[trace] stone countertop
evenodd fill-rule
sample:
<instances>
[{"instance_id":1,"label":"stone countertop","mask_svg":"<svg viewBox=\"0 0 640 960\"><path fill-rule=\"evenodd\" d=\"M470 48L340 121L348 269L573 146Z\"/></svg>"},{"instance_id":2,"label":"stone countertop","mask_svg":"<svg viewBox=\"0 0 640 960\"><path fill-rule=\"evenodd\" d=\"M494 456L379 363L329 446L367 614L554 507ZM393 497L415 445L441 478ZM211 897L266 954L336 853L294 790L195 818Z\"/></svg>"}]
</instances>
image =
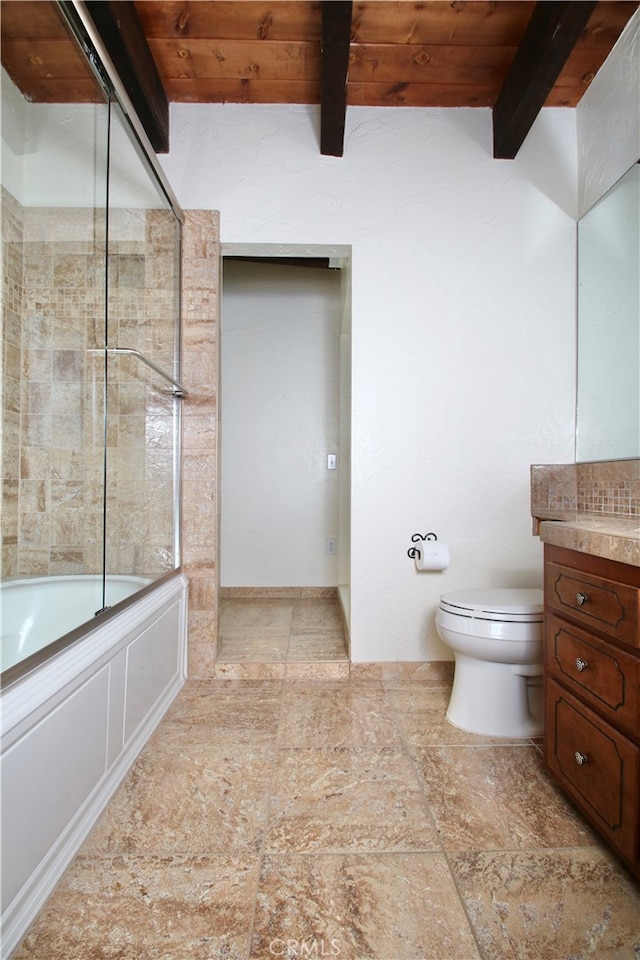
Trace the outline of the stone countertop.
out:
<instances>
[{"instance_id":1,"label":"stone countertop","mask_svg":"<svg viewBox=\"0 0 640 960\"><path fill-rule=\"evenodd\" d=\"M571 516L565 514L556 518L535 517L534 531L543 542L640 567L640 517L605 517L601 515L575 514Z\"/></svg>"}]
</instances>

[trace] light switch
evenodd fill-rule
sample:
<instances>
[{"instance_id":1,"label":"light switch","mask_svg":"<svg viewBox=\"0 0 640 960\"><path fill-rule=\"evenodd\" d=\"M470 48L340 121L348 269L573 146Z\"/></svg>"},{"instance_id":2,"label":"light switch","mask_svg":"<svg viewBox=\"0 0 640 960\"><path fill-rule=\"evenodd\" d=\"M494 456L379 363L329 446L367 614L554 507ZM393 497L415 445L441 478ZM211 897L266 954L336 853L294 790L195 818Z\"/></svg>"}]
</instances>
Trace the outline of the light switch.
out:
<instances>
[{"instance_id":1,"label":"light switch","mask_svg":"<svg viewBox=\"0 0 640 960\"><path fill-rule=\"evenodd\" d=\"M327 459L327 469L332 470L337 469L337 454L328 454Z\"/></svg>"}]
</instances>

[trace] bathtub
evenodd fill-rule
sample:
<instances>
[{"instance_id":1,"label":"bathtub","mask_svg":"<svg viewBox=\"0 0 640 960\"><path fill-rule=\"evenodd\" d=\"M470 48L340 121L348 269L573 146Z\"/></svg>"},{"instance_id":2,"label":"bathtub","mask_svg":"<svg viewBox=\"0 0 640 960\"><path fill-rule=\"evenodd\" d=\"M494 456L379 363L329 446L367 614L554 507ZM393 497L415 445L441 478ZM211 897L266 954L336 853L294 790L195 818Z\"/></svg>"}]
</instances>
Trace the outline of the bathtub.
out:
<instances>
[{"instance_id":1,"label":"bathtub","mask_svg":"<svg viewBox=\"0 0 640 960\"><path fill-rule=\"evenodd\" d=\"M33 655L58 638L62 637L93 617L103 606L102 577L89 575L37 577L0 583L0 616L1 628L0 669L4 671ZM105 589L107 604L113 606L139 591L152 581L141 577L109 575Z\"/></svg>"},{"instance_id":2,"label":"bathtub","mask_svg":"<svg viewBox=\"0 0 640 960\"><path fill-rule=\"evenodd\" d=\"M2 621L8 635L10 657L25 657L3 671L0 698L1 732L0 776L2 785L2 908L3 956L8 956L18 944L186 679L187 580L176 571L132 596L132 590L144 582L126 576L111 582L107 601L115 606L95 617L91 616L101 605L101 591L90 578L37 578L38 598L23 604L34 582L12 582L3 598ZM66 604L69 596L79 600L83 593L91 621L78 629L76 612L68 635L48 644L68 624ZM47 593L55 593L58 604L45 604Z\"/></svg>"}]
</instances>

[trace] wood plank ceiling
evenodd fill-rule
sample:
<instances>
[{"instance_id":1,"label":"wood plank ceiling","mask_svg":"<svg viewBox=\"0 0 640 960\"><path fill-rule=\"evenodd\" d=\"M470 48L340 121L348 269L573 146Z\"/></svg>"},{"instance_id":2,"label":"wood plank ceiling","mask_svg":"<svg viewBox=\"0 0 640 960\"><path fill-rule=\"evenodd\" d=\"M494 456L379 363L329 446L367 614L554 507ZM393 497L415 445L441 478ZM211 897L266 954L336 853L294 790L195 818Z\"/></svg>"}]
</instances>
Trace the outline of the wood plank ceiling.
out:
<instances>
[{"instance_id":1,"label":"wood plank ceiling","mask_svg":"<svg viewBox=\"0 0 640 960\"><path fill-rule=\"evenodd\" d=\"M514 157L541 106L576 106L636 8L639 2L575 2L488 0L424 0L370 0L363 2L296 0L136 0L132 2L103 1L85 3L135 105L149 115L144 124L158 153L169 149L168 102L296 103L321 105L321 152L342 156L345 113L349 106L437 107L492 107L495 156ZM90 100L72 56L52 27L50 4L25 0L2 0L2 63L26 96L39 101Z\"/></svg>"}]
</instances>

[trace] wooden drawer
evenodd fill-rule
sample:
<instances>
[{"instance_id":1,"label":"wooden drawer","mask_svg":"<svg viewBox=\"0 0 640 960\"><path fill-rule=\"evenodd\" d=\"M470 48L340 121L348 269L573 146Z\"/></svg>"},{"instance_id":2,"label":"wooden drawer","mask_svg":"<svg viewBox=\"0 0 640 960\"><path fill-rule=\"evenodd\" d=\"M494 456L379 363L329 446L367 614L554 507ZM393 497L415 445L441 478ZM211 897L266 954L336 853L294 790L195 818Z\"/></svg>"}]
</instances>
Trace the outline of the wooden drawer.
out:
<instances>
[{"instance_id":1,"label":"wooden drawer","mask_svg":"<svg viewBox=\"0 0 640 960\"><path fill-rule=\"evenodd\" d=\"M553 680L549 679L547 684L545 716L545 762L557 780L590 821L637 872L638 866L638 801L640 766L640 749L595 714Z\"/></svg>"},{"instance_id":2,"label":"wooden drawer","mask_svg":"<svg viewBox=\"0 0 640 960\"><path fill-rule=\"evenodd\" d=\"M550 562L545 565L545 601L547 606L561 612L589 628L598 630L625 644L640 648L640 591L634 587L555 563Z\"/></svg>"},{"instance_id":3,"label":"wooden drawer","mask_svg":"<svg viewBox=\"0 0 640 960\"><path fill-rule=\"evenodd\" d=\"M545 623L544 659L547 671L555 676L616 727L636 739L640 736L640 657L633 656L553 614L549 614Z\"/></svg>"}]
</instances>

